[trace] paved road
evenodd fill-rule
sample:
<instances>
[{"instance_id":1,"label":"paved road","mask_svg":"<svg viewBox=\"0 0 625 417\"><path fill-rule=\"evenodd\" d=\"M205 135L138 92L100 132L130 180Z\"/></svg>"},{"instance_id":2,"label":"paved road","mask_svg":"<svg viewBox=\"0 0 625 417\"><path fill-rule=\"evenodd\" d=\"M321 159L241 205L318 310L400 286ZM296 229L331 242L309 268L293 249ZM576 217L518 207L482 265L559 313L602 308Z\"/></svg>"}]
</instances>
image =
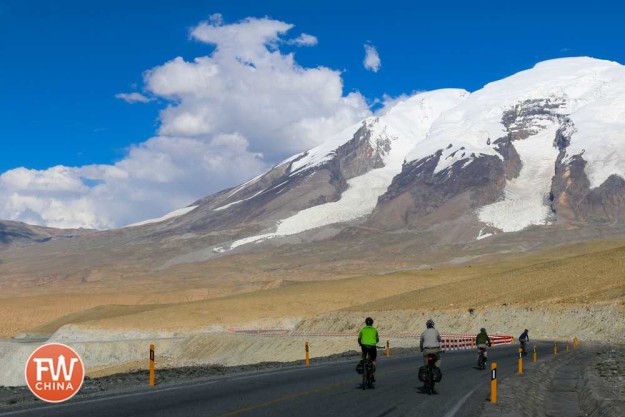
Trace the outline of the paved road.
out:
<instances>
[{"instance_id":1,"label":"paved road","mask_svg":"<svg viewBox=\"0 0 625 417\"><path fill-rule=\"evenodd\" d=\"M423 415L449 417L478 415L490 392L490 372L475 369L475 351L445 352L442 360L443 380L437 387L440 395L429 396L420 392L416 371L421 364L421 356L380 357L378 361L377 383L375 389L363 391L360 386L361 378L355 372L355 362L335 363L216 378L199 383L155 388L114 396L74 399L59 405L39 405L31 409L9 412L0 416L67 416L166 417L286 416L310 417L331 416L402 416ZM489 360L497 362L499 380L517 373L517 345L493 348L489 354Z\"/></svg>"}]
</instances>

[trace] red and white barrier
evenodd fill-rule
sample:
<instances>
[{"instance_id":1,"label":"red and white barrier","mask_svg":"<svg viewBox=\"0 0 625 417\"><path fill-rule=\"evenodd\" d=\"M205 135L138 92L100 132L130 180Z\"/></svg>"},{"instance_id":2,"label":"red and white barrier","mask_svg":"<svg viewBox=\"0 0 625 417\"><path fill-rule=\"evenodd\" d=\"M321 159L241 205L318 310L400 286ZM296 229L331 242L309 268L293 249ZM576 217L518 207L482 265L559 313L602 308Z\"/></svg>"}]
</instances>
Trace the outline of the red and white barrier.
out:
<instances>
[{"instance_id":1,"label":"red and white barrier","mask_svg":"<svg viewBox=\"0 0 625 417\"><path fill-rule=\"evenodd\" d=\"M237 334L272 337L279 336L302 337L356 337L356 335L351 333L335 332L328 332L308 333L291 331L284 329L245 329L229 328L228 332ZM442 349L447 350L463 350L475 348L476 335L441 333L442 343ZM391 339L420 338L420 333L385 333L380 335L380 339ZM512 344L514 337L507 335L490 335L492 345L499 345Z\"/></svg>"},{"instance_id":2,"label":"red and white barrier","mask_svg":"<svg viewBox=\"0 0 625 417\"><path fill-rule=\"evenodd\" d=\"M472 349L476 347L475 342L476 336L457 334L442 334L442 348L446 350L455 350ZM498 345L511 344L513 340L513 337L508 335L491 335L490 337L492 345Z\"/></svg>"}]
</instances>

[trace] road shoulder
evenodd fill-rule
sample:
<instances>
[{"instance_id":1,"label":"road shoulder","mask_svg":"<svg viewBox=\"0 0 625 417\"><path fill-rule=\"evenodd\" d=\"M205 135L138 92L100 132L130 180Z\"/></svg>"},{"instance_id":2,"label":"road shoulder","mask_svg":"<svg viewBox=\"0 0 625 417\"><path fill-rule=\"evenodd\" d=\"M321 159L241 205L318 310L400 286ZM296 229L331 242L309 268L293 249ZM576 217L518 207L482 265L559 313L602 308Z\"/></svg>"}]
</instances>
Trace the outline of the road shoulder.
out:
<instances>
[{"instance_id":1,"label":"road shoulder","mask_svg":"<svg viewBox=\"0 0 625 417\"><path fill-rule=\"evenodd\" d=\"M523 376L516 374L498 383L498 399L497 404L486 403L480 416L484 417L567 416L567 417L586 416L619 417L625 415L625 402L622 398L625 394L625 346L609 347L590 344L578 348L559 352L555 357L551 351L535 363L530 360L525 360Z\"/></svg>"}]
</instances>

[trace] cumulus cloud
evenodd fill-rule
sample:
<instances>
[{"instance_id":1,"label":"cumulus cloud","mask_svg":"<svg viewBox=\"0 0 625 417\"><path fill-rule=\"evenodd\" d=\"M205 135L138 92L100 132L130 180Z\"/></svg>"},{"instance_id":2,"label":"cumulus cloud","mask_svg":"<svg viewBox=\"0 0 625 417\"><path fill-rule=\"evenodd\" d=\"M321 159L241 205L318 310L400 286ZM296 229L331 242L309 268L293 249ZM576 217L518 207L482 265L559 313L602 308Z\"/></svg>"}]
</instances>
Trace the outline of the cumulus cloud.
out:
<instances>
[{"instance_id":1,"label":"cumulus cloud","mask_svg":"<svg viewBox=\"0 0 625 417\"><path fill-rule=\"evenodd\" d=\"M365 57L363 63L364 67L369 70L374 72L378 72L381 66L381 61L378 53L375 47L369 44L364 44L365 53Z\"/></svg>"},{"instance_id":2,"label":"cumulus cloud","mask_svg":"<svg viewBox=\"0 0 625 417\"><path fill-rule=\"evenodd\" d=\"M343 83L340 72L325 67L305 68L297 64L293 54L284 54L278 48L284 34L294 25L274 20L249 18L231 25L224 25L215 17L191 29L190 38L216 46L212 55L188 61L179 57L146 72L144 79L147 90L156 96L176 102L161 112L159 134L188 137L204 136L218 133L238 133L249 139L252 152L260 152L273 161L317 145L331 133L341 129L370 114L365 99L357 92L343 97Z\"/></svg>"},{"instance_id":3,"label":"cumulus cloud","mask_svg":"<svg viewBox=\"0 0 625 417\"><path fill-rule=\"evenodd\" d=\"M291 45L302 46L313 46L318 44L318 39L314 36L307 34L304 33L297 38L290 40L286 42Z\"/></svg>"},{"instance_id":4,"label":"cumulus cloud","mask_svg":"<svg viewBox=\"0 0 625 417\"><path fill-rule=\"evenodd\" d=\"M284 158L318 145L329 136L369 115L370 111L363 96L355 92L345 95L340 72L321 66L310 68L299 66L293 53L281 52L280 45L311 46L317 43L316 37L305 34L290 39L286 36L292 24L266 18L248 18L232 24L224 24L222 15L214 15L190 30L190 39L214 46L211 54L188 60L178 57L146 71L143 88L149 96L136 93L121 93L116 96L131 103L160 98L169 103L159 114L160 124L156 136L130 148L123 159L113 165L90 165L79 167L55 167L44 170L15 169L0 175L0 218L17 220L56 227L112 228L159 216L187 205L197 199L242 182L266 170Z\"/></svg>"},{"instance_id":5,"label":"cumulus cloud","mask_svg":"<svg viewBox=\"0 0 625 417\"><path fill-rule=\"evenodd\" d=\"M142 103L146 103L152 101L153 99L147 97L141 94L136 92L131 92L133 93L119 93L115 95L115 99L116 98L126 101L126 102L131 104L139 102Z\"/></svg>"}]
</instances>

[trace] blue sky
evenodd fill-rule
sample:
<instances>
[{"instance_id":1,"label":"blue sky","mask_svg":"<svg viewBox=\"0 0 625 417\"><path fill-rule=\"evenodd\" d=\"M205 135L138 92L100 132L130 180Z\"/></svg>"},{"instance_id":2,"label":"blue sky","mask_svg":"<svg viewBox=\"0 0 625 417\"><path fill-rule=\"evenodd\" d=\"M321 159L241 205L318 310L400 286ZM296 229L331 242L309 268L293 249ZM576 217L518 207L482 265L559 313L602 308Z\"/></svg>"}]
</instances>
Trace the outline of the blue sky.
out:
<instances>
[{"instance_id":1,"label":"blue sky","mask_svg":"<svg viewBox=\"0 0 625 417\"><path fill-rule=\"evenodd\" d=\"M625 27L622 23L625 8L622 4L597 2L576 5L569 2L484 2L344 1L190 1L128 1L110 0L106 2L3 0L0 4L0 138L4 150L0 154L0 173L21 167L31 170L45 170L54 166L77 167L95 164L113 164L127 158L130 149L159 134L163 121L161 111L180 98L150 91L143 78L145 71L161 66L179 56L188 62L213 53L215 46L189 37L190 30L217 13L222 15L224 25L234 24L246 18L266 18L294 25L286 37L294 38L304 33L314 36L318 43L308 47L280 44L281 53L294 52L297 64L304 68L326 67L340 72L344 95L358 91L370 104L388 94L393 97L417 91L454 87L475 91L486 83L531 67L539 61L567 56L590 56L625 63ZM374 46L382 59L379 71L373 72L363 67L365 43ZM134 92L150 97L151 102L129 104L114 95ZM277 151L250 142L250 151L279 155ZM46 222L35 215L34 222Z\"/></svg>"}]
</instances>

